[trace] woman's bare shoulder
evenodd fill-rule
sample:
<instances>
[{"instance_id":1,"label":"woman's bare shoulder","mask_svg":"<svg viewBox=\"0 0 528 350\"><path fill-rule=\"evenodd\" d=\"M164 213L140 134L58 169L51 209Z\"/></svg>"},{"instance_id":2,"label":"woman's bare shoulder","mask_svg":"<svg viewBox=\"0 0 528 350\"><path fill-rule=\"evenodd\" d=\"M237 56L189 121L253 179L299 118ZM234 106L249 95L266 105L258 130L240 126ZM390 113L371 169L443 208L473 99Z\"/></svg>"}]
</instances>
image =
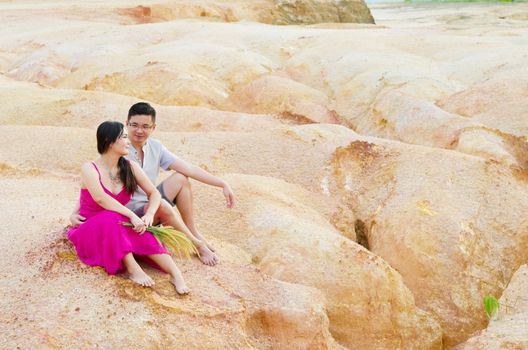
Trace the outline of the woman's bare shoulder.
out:
<instances>
[{"instance_id":1,"label":"woman's bare shoulder","mask_svg":"<svg viewBox=\"0 0 528 350\"><path fill-rule=\"evenodd\" d=\"M128 160L127 160L129 163L134 175L139 171L141 171L142 170L140 166L136 162Z\"/></svg>"},{"instance_id":2,"label":"woman's bare shoulder","mask_svg":"<svg viewBox=\"0 0 528 350\"><path fill-rule=\"evenodd\" d=\"M85 162L81 167L81 176L85 177L86 176L91 176L89 177L96 176L97 176L98 172L94 165L94 162L90 161L89 162Z\"/></svg>"},{"instance_id":3,"label":"woman's bare shoulder","mask_svg":"<svg viewBox=\"0 0 528 350\"><path fill-rule=\"evenodd\" d=\"M93 161L90 161L83 163L81 167L81 171L83 172L87 170L91 170L95 171L94 163Z\"/></svg>"},{"instance_id":4,"label":"woman's bare shoulder","mask_svg":"<svg viewBox=\"0 0 528 350\"><path fill-rule=\"evenodd\" d=\"M93 178L98 178L97 170L95 169L93 160L82 164L81 169L81 188L86 188L86 180Z\"/></svg>"}]
</instances>

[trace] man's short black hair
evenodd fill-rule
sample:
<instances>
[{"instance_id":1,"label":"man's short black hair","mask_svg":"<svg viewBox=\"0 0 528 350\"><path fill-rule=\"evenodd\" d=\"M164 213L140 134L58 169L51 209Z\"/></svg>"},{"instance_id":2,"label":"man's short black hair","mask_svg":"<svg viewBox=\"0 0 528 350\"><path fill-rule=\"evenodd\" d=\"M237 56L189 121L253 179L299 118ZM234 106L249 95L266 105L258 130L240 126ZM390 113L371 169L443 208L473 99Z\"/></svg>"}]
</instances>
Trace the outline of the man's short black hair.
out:
<instances>
[{"instance_id":1,"label":"man's short black hair","mask_svg":"<svg viewBox=\"0 0 528 350\"><path fill-rule=\"evenodd\" d=\"M127 121L129 121L131 117L135 116L136 115L148 115L152 117L152 122L155 123L156 117L156 112L154 108L149 104L145 102L140 102L131 106L129 110L128 115Z\"/></svg>"}]
</instances>

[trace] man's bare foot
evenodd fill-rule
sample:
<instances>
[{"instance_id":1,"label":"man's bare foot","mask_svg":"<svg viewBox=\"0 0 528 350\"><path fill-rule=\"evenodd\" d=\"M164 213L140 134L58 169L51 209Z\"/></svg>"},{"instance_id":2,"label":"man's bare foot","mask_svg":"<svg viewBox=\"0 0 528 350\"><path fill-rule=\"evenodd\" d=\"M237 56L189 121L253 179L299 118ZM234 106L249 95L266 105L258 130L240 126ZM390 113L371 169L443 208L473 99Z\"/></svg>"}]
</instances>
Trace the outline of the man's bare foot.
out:
<instances>
[{"instance_id":1,"label":"man's bare foot","mask_svg":"<svg viewBox=\"0 0 528 350\"><path fill-rule=\"evenodd\" d=\"M173 276L171 276L170 281L175 287L176 290L179 295L186 295L190 293L190 289L187 286L185 282L181 273L178 273Z\"/></svg>"},{"instance_id":2,"label":"man's bare foot","mask_svg":"<svg viewBox=\"0 0 528 350\"><path fill-rule=\"evenodd\" d=\"M133 273L129 273L129 274L128 278L134 282L142 286L147 287L152 287L155 283L153 279L149 276L141 269L137 270L136 269Z\"/></svg>"},{"instance_id":3,"label":"man's bare foot","mask_svg":"<svg viewBox=\"0 0 528 350\"><path fill-rule=\"evenodd\" d=\"M210 251L214 253L216 252L215 248L207 241L204 240L205 244Z\"/></svg>"},{"instance_id":4,"label":"man's bare foot","mask_svg":"<svg viewBox=\"0 0 528 350\"><path fill-rule=\"evenodd\" d=\"M219 260L218 256L207 247L207 245L201 245L197 247L197 248L200 254L199 253L199 257L200 261L206 265L212 266L216 265L219 261Z\"/></svg>"},{"instance_id":5,"label":"man's bare foot","mask_svg":"<svg viewBox=\"0 0 528 350\"><path fill-rule=\"evenodd\" d=\"M216 252L215 248L202 236L198 233L196 233L195 236L199 241L201 243L196 246L203 245L204 245L212 252ZM195 246L196 244L198 242L195 242Z\"/></svg>"}]
</instances>

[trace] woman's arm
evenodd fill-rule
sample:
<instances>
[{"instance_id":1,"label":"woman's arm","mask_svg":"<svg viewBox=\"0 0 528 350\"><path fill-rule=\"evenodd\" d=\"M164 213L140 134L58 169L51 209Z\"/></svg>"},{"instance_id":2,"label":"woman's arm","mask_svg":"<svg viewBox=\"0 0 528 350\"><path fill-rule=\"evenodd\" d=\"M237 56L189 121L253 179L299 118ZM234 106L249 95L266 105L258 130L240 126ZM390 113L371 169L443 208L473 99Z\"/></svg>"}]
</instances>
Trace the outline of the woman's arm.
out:
<instances>
[{"instance_id":1,"label":"woman's arm","mask_svg":"<svg viewBox=\"0 0 528 350\"><path fill-rule=\"evenodd\" d=\"M79 214L80 206L80 201L78 200L75 205L74 210L73 210L71 215L70 216L70 221L72 225L72 226L76 227L83 223L83 222L87 219Z\"/></svg>"},{"instance_id":2,"label":"woman's arm","mask_svg":"<svg viewBox=\"0 0 528 350\"><path fill-rule=\"evenodd\" d=\"M137 182L139 187L145 192L149 200L148 204L148 208L144 215L141 219L144 221L147 226L153 225L154 216L159 207L161 203L161 195L138 164L132 161L130 162L134 176Z\"/></svg>"},{"instance_id":3,"label":"woman's arm","mask_svg":"<svg viewBox=\"0 0 528 350\"><path fill-rule=\"evenodd\" d=\"M87 163L82 166L81 171L82 183L88 190L95 202L105 209L119 213L129 218L134 226L134 230L140 233L144 232L146 228L145 223L132 211L124 206L118 201L107 194L102 187L99 181L99 175L91 163Z\"/></svg>"}]
</instances>

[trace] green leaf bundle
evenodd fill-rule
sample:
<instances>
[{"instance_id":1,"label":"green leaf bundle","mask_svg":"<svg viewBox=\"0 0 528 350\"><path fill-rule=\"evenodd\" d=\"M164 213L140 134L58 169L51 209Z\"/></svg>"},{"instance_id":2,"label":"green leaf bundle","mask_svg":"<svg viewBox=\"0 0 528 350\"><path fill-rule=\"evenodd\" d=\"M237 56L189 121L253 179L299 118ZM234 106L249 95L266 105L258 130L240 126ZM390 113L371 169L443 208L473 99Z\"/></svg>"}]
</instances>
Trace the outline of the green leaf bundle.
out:
<instances>
[{"instance_id":1,"label":"green leaf bundle","mask_svg":"<svg viewBox=\"0 0 528 350\"><path fill-rule=\"evenodd\" d=\"M197 253L195 254L200 255L198 251L193 242L188 239L183 233L175 229L171 226L166 226L161 225L157 226L150 226L145 230L153 234L168 250L182 258L182 254L190 260L192 253ZM129 227L133 227L132 223L126 222L121 222L122 225Z\"/></svg>"}]
</instances>

